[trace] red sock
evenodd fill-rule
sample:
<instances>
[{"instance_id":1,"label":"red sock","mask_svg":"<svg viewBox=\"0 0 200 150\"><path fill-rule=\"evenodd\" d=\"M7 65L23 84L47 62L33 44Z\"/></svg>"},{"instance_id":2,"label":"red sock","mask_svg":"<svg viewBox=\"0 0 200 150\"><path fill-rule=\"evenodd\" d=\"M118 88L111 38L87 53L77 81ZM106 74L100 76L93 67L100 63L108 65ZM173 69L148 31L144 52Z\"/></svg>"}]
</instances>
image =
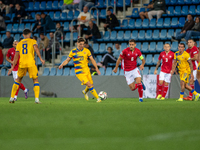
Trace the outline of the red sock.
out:
<instances>
[{"instance_id":1,"label":"red sock","mask_svg":"<svg viewBox=\"0 0 200 150\"><path fill-rule=\"evenodd\" d=\"M139 83L137 84L139 96L139 98L141 98L142 100L143 96L143 87L141 83Z\"/></svg>"},{"instance_id":2,"label":"red sock","mask_svg":"<svg viewBox=\"0 0 200 150\"><path fill-rule=\"evenodd\" d=\"M19 88L23 90L24 92L25 88L24 85L21 83L20 82Z\"/></svg>"},{"instance_id":3,"label":"red sock","mask_svg":"<svg viewBox=\"0 0 200 150\"><path fill-rule=\"evenodd\" d=\"M158 84L158 95L162 95L162 85Z\"/></svg>"},{"instance_id":4,"label":"red sock","mask_svg":"<svg viewBox=\"0 0 200 150\"><path fill-rule=\"evenodd\" d=\"M20 88L19 87L15 95L16 96L17 96Z\"/></svg>"},{"instance_id":5,"label":"red sock","mask_svg":"<svg viewBox=\"0 0 200 150\"><path fill-rule=\"evenodd\" d=\"M164 91L163 89L162 97L164 97L164 99L166 95L168 90L168 86L164 86Z\"/></svg>"},{"instance_id":6,"label":"red sock","mask_svg":"<svg viewBox=\"0 0 200 150\"><path fill-rule=\"evenodd\" d=\"M131 90L134 91L138 88L138 87L137 83L136 85L135 83L135 88Z\"/></svg>"},{"instance_id":7,"label":"red sock","mask_svg":"<svg viewBox=\"0 0 200 150\"><path fill-rule=\"evenodd\" d=\"M193 96L193 95L190 91L189 93L189 98L192 98ZM191 89L194 89L194 85L189 85L193 88Z\"/></svg>"}]
</instances>

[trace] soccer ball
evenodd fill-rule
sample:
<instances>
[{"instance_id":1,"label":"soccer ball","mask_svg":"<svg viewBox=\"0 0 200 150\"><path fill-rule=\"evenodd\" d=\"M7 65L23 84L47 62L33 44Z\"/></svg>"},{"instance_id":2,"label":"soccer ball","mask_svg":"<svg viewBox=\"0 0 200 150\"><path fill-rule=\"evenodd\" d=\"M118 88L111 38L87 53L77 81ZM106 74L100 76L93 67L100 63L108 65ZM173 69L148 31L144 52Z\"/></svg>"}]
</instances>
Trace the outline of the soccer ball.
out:
<instances>
[{"instance_id":1,"label":"soccer ball","mask_svg":"<svg viewBox=\"0 0 200 150\"><path fill-rule=\"evenodd\" d=\"M101 91L98 95L101 100L103 100L107 99L107 93L103 91Z\"/></svg>"}]
</instances>

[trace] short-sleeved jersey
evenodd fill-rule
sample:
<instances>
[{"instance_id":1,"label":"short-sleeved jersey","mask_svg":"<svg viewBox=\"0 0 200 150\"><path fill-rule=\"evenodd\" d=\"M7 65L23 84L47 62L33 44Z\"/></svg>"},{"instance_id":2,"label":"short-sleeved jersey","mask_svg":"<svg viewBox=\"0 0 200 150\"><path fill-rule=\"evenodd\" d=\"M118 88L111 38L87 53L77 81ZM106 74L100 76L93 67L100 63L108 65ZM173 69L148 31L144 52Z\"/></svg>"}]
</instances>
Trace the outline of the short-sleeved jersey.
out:
<instances>
[{"instance_id":1,"label":"short-sleeved jersey","mask_svg":"<svg viewBox=\"0 0 200 150\"><path fill-rule=\"evenodd\" d=\"M19 66L20 68L24 68L33 67L35 64L34 48L34 47L32 46L37 45L37 41L33 39L27 38L28 39L24 39L20 41L17 45L16 50L16 52L19 52L20 56L19 62Z\"/></svg>"},{"instance_id":2,"label":"short-sleeved jersey","mask_svg":"<svg viewBox=\"0 0 200 150\"><path fill-rule=\"evenodd\" d=\"M189 53L191 58L195 57L193 56L197 54L198 54L198 48L195 46L193 46L190 50L189 48L185 51ZM194 71L195 69L196 71L197 67L198 64L196 60L192 60L193 68Z\"/></svg>"},{"instance_id":3,"label":"short-sleeved jersey","mask_svg":"<svg viewBox=\"0 0 200 150\"><path fill-rule=\"evenodd\" d=\"M92 56L91 55L90 49L89 51L87 48L82 48L84 49L80 50L77 48L73 49L72 49L69 55L69 58L72 58L74 63L75 73L76 75L81 74L87 74L91 71L90 70L88 66L88 57Z\"/></svg>"},{"instance_id":4,"label":"short-sleeved jersey","mask_svg":"<svg viewBox=\"0 0 200 150\"><path fill-rule=\"evenodd\" d=\"M171 69L172 71L172 66L174 59L174 53L171 51L168 52L170 53L167 53L164 51L160 53L158 60L160 60L161 61L162 59L161 71L165 73L170 73Z\"/></svg>"},{"instance_id":5,"label":"short-sleeved jersey","mask_svg":"<svg viewBox=\"0 0 200 150\"><path fill-rule=\"evenodd\" d=\"M181 54L180 55L178 50L174 55L174 60L178 61L177 62L177 66L180 74L181 73L190 73L191 69L190 71L190 68L188 61L190 60L190 55L185 51Z\"/></svg>"},{"instance_id":6,"label":"short-sleeved jersey","mask_svg":"<svg viewBox=\"0 0 200 150\"><path fill-rule=\"evenodd\" d=\"M142 54L140 50L136 48L134 49L136 50L132 51L131 52L130 47L129 47L125 49L121 52L120 56L123 60L122 61L122 69L124 69L124 71L129 71L134 70L137 66L137 58L142 56Z\"/></svg>"},{"instance_id":7,"label":"short-sleeved jersey","mask_svg":"<svg viewBox=\"0 0 200 150\"><path fill-rule=\"evenodd\" d=\"M15 52L15 48L13 47L12 49L11 47L8 51L6 56L7 56L9 59L10 57L12 62L14 60ZM14 68L13 71L17 71L19 66L19 58L17 62L17 63Z\"/></svg>"}]
</instances>

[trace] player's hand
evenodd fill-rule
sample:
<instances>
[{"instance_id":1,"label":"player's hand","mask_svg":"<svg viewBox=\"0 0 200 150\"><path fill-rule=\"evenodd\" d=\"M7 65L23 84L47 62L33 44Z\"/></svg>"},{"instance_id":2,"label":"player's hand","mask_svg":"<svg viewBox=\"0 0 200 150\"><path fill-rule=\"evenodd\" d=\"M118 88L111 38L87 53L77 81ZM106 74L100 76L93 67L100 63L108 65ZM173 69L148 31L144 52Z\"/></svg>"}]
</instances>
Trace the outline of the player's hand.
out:
<instances>
[{"instance_id":1,"label":"player's hand","mask_svg":"<svg viewBox=\"0 0 200 150\"><path fill-rule=\"evenodd\" d=\"M98 75L101 75L101 71L100 73L99 69L96 69L96 73L97 71Z\"/></svg>"},{"instance_id":2,"label":"player's hand","mask_svg":"<svg viewBox=\"0 0 200 150\"><path fill-rule=\"evenodd\" d=\"M62 63L59 67L59 69L62 69L63 67Z\"/></svg>"},{"instance_id":3,"label":"player's hand","mask_svg":"<svg viewBox=\"0 0 200 150\"><path fill-rule=\"evenodd\" d=\"M118 69L118 68L115 67L113 71L115 73L117 73Z\"/></svg>"},{"instance_id":4,"label":"player's hand","mask_svg":"<svg viewBox=\"0 0 200 150\"><path fill-rule=\"evenodd\" d=\"M157 70L155 70L154 72L155 76L157 74Z\"/></svg>"},{"instance_id":5,"label":"player's hand","mask_svg":"<svg viewBox=\"0 0 200 150\"><path fill-rule=\"evenodd\" d=\"M9 68L8 75L9 76L10 75L13 69L12 67L10 70Z\"/></svg>"},{"instance_id":6,"label":"player's hand","mask_svg":"<svg viewBox=\"0 0 200 150\"><path fill-rule=\"evenodd\" d=\"M172 76L174 73L175 72L171 70L170 72Z\"/></svg>"},{"instance_id":7,"label":"player's hand","mask_svg":"<svg viewBox=\"0 0 200 150\"><path fill-rule=\"evenodd\" d=\"M141 65L139 66L140 70L143 70L145 68L143 67L145 66Z\"/></svg>"},{"instance_id":8,"label":"player's hand","mask_svg":"<svg viewBox=\"0 0 200 150\"><path fill-rule=\"evenodd\" d=\"M41 59L41 63L44 65L45 64L45 60Z\"/></svg>"}]
</instances>

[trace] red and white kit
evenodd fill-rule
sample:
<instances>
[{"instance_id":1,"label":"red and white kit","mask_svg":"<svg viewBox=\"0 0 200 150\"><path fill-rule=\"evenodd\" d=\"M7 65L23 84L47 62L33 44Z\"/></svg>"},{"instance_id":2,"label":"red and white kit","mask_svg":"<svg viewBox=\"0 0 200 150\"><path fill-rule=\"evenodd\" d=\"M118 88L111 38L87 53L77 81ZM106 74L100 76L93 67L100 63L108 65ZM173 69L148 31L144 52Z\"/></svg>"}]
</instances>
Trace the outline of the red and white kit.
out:
<instances>
[{"instance_id":1,"label":"red and white kit","mask_svg":"<svg viewBox=\"0 0 200 150\"><path fill-rule=\"evenodd\" d=\"M164 50L163 52L161 52L158 59L161 61L162 59L161 71L159 75L159 80L162 80L168 83L172 82L171 81L171 75L170 71L172 70L172 66L174 58L174 53L171 51L168 52L170 53L166 53Z\"/></svg>"}]
</instances>

